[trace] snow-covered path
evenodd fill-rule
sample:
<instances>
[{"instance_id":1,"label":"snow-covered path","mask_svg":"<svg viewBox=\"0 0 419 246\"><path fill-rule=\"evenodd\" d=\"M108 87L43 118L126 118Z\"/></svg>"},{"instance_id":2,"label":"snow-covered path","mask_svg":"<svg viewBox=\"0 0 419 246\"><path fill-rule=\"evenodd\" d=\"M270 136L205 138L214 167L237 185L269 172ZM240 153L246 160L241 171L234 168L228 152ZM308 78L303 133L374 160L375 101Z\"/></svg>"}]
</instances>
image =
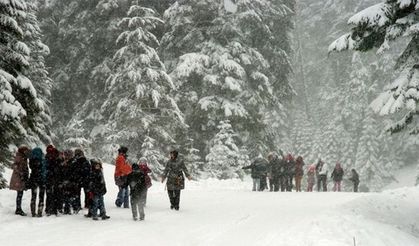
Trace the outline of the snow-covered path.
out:
<instances>
[{"instance_id":1,"label":"snow-covered path","mask_svg":"<svg viewBox=\"0 0 419 246\"><path fill-rule=\"evenodd\" d=\"M108 193L105 198L107 209L111 219L107 221L93 221L80 215L37 218L14 216L15 193L8 190L0 190L0 245L78 245L179 245L302 245L313 246L317 245L352 246L355 238L357 246L368 245L395 245L412 246L419 245L419 188L405 188L377 194L331 193L284 193L250 192L250 182L240 182L236 180L220 181L211 180L187 183L187 188L182 194L180 211L170 211L167 196L162 185L154 183L150 191L145 221L132 221L130 209L116 208L113 204L116 192L112 177L113 167L106 165L105 170L107 181ZM30 192L26 192L24 200L25 210L28 211Z\"/></svg>"}]
</instances>

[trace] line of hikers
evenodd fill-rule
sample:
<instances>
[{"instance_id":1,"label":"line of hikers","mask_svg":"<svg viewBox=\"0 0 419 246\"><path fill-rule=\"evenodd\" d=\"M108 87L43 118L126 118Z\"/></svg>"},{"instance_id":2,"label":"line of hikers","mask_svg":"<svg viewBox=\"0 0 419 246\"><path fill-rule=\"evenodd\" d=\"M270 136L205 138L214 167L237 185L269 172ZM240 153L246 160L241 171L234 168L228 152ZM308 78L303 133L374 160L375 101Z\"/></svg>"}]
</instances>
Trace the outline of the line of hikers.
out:
<instances>
[{"instance_id":1,"label":"line of hikers","mask_svg":"<svg viewBox=\"0 0 419 246\"><path fill-rule=\"evenodd\" d=\"M22 209L22 198L25 190L31 190L31 197L30 208L32 217L42 217L44 209L47 216L61 214L78 214L82 210L81 197L81 191L84 190L84 208L88 208L88 213L83 216L97 220L100 215L103 221L110 218L106 213L104 197L107 191L106 184L103 174L102 161L95 159L87 160L82 149L59 151L52 145L48 145L45 156L41 148L37 147L31 150L27 145L19 147L12 166L13 170L10 182L10 189L17 191L16 206L15 214L24 216L28 215ZM146 203L148 189L152 185L150 175L151 171L145 157L141 157L138 163L129 163L127 159L128 147L121 146L118 150L118 155L115 162L115 169L114 178L119 190L115 203L117 207L129 208L129 198L131 198L132 215L134 220L145 220L144 207ZM167 179L166 184L171 205L171 209L179 210L180 196L180 190L184 189L184 173L188 179L192 179L182 159L177 157L179 153L175 150L170 152L170 158L163 173L162 182ZM38 198L38 206L35 205Z\"/></svg>"},{"instance_id":2,"label":"line of hikers","mask_svg":"<svg viewBox=\"0 0 419 246\"><path fill-rule=\"evenodd\" d=\"M304 175L304 168L305 164L302 156L298 156L295 160L291 154L284 155L281 159L276 153L272 152L268 154L268 160L264 159L261 154L248 166L243 167L243 169L250 169L253 182L253 191L262 191L268 188L268 179L269 183L269 190L276 192L280 190L283 192L285 191L292 192L293 184L293 180L295 180L295 191L300 192L303 190L301 186ZM307 191L312 193L316 178L317 180L317 191L324 190L322 191L327 191L327 180L329 168L327 164L320 159L316 164L309 165L307 169ZM340 163L337 162L331 174L334 184L333 191L341 191L341 185L344 175L344 171ZM348 179L353 182L353 188L354 192L358 192L359 180L359 176L355 169L351 169L352 176Z\"/></svg>"}]
</instances>

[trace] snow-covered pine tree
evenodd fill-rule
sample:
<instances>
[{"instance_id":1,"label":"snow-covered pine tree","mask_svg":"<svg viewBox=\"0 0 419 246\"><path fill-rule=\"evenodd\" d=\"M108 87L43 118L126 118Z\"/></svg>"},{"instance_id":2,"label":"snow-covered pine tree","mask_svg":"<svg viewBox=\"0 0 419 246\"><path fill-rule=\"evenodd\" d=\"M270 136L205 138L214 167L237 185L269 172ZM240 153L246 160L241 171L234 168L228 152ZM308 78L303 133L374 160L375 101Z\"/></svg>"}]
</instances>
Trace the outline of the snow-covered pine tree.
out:
<instances>
[{"instance_id":1,"label":"snow-covered pine tree","mask_svg":"<svg viewBox=\"0 0 419 246\"><path fill-rule=\"evenodd\" d=\"M313 161L315 160L315 155L313 155L312 149L314 138L314 133L313 128L306 115L305 111L301 109L296 110L293 116L293 120L291 137L293 141L293 152L296 156L301 155L305 159Z\"/></svg>"},{"instance_id":2,"label":"snow-covered pine tree","mask_svg":"<svg viewBox=\"0 0 419 246\"><path fill-rule=\"evenodd\" d=\"M45 64L45 57L49 55L49 49L41 40L42 35L37 16L37 12L36 1L31 0L26 2L28 10L27 12L25 24L23 26L24 36L24 40L31 51L28 62L30 63L27 75L37 92L39 108L39 112L34 116L35 122L33 129L30 129L26 142L31 145L37 145L42 143L47 144L52 142L51 137L51 126L52 122L50 109L49 106L51 95L52 81L49 77Z\"/></svg>"},{"instance_id":3,"label":"snow-covered pine tree","mask_svg":"<svg viewBox=\"0 0 419 246\"><path fill-rule=\"evenodd\" d=\"M39 72L46 74L42 66L39 71L36 66L41 64L36 62L32 63L38 52L37 48L32 46L39 40L39 31L33 9L29 8L25 1L18 0L0 1L0 52L2 55L0 57L0 133L1 137L0 146L0 169L3 169L3 165L11 160L11 152L19 145L23 143L27 144L28 142L33 145L41 143L40 139L45 140L49 139L47 114L44 114L47 108L45 103L46 95L39 95L31 80L32 79L37 82L48 84L48 77L44 82L33 75ZM31 54L31 49L33 49L34 54Z\"/></svg>"},{"instance_id":4,"label":"snow-covered pine tree","mask_svg":"<svg viewBox=\"0 0 419 246\"><path fill-rule=\"evenodd\" d=\"M113 60L115 65L112 70L112 74L107 80L106 88L108 95L101 108L101 116L105 125L101 132L104 142L121 143L129 146L133 152L140 150L143 140L146 135L164 145L176 143L175 135L176 129L187 127L183 124L183 116L170 93L174 86L171 79L165 72L165 68L156 51L160 43L150 31L163 21L156 17L154 10L133 4L128 11L128 16L119 23L124 29L116 41L121 47L115 54Z\"/></svg>"},{"instance_id":5,"label":"snow-covered pine tree","mask_svg":"<svg viewBox=\"0 0 419 246\"><path fill-rule=\"evenodd\" d=\"M152 171L152 176L155 180L156 179L162 175L164 168L164 161L168 158L164 158L166 157L161 151L161 149L156 140L146 135L143 142L141 147L140 156L138 157L143 157L147 158L148 163L149 167Z\"/></svg>"},{"instance_id":6,"label":"snow-covered pine tree","mask_svg":"<svg viewBox=\"0 0 419 246\"><path fill-rule=\"evenodd\" d=\"M239 160L244 158L240 156L244 153L242 153L239 148L236 144L236 140L237 136L234 131L229 121L225 120L226 121L221 121L217 127L219 131L214 137L211 141L210 146L209 153L205 158L207 162L206 167L207 171L212 174L213 177L220 179L239 178L239 174L241 170L239 164Z\"/></svg>"},{"instance_id":7,"label":"snow-covered pine tree","mask_svg":"<svg viewBox=\"0 0 419 246\"><path fill-rule=\"evenodd\" d=\"M379 157L378 159L380 141L379 137L380 133L376 126L377 125L374 118L373 112L371 110L367 110L365 117L363 121L363 127L359 145L358 146L356 161L354 167L359 174L360 178L360 182L367 185L371 191L375 191L379 190L385 183L385 179L391 176L387 172L389 171L384 169L383 163L379 163Z\"/></svg>"},{"instance_id":8,"label":"snow-covered pine tree","mask_svg":"<svg viewBox=\"0 0 419 246\"><path fill-rule=\"evenodd\" d=\"M397 113L398 121L389 128L392 132L398 132L406 129L412 134L419 134L418 108L419 98L419 20L417 13L419 6L418 0L387 0L372 6L360 12L353 16L348 20L348 24L354 25L351 32L342 36L330 45L329 51L355 50L364 51L370 50L374 48L378 48L378 53L382 52L390 47L390 42L396 40L402 37L410 37L409 42L404 51L398 58L396 66L399 76L395 79L393 83L386 87L385 92L378 97L373 104L374 110L382 115L392 114Z\"/></svg>"},{"instance_id":9,"label":"snow-covered pine tree","mask_svg":"<svg viewBox=\"0 0 419 246\"><path fill-rule=\"evenodd\" d=\"M200 156L200 150L195 148L194 149L193 140L191 138L187 140L187 144L184 148L185 152L184 159L186 165L192 177L204 177L205 179L205 167L206 169L205 163Z\"/></svg>"}]
</instances>

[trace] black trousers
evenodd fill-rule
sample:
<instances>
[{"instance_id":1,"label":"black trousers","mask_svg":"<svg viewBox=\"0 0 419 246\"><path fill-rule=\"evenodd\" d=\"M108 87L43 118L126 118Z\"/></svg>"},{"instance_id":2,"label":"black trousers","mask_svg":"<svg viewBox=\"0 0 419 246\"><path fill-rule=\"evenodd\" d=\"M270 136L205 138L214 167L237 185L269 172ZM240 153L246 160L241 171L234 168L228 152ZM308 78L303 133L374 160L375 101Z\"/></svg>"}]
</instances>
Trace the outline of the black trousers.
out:
<instances>
[{"instance_id":1,"label":"black trousers","mask_svg":"<svg viewBox=\"0 0 419 246\"><path fill-rule=\"evenodd\" d=\"M180 198L181 190L168 190L168 194L170 201L171 204L171 208L176 208L174 209L178 208L177 209L179 208Z\"/></svg>"},{"instance_id":2,"label":"black trousers","mask_svg":"<svg viewBox=\"0 0 419 246\"><path fill-rule=\"evenodd\" d=\"M16 210L22 210L21 206L22 202L22 199L24 191L17 191L16 204Z\"/></svg>"},{"instance_id":3,"label":"black trousers","mask_svg":"<svg viewBox=\"0 0 419 246\"><path fill-rule=\"evenodd\" d=\"M270 191L278 192L280 188L280 177L276 176L273 176L270 180Z\"/></svg>"}]
</instances>

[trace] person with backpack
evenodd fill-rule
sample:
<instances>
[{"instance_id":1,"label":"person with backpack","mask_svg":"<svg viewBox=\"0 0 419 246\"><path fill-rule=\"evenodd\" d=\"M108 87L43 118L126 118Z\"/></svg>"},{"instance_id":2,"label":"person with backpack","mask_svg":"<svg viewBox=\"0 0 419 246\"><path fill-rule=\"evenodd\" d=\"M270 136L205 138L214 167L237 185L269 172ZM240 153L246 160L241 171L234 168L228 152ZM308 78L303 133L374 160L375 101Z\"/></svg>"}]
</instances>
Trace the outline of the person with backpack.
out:
<instances>
[{"instance_id":1,"label":"person with backpack","mask_svg":"<svg viewBox=\"0 0 419 246\"><path fill-rule=\"evenodd\" d=\"M93 159L91 162L92 169L90 173L89 191L88 195L92 200L92 205L90 209L89 208L93 220L98 220L98 211L99 209L99 214L102 220L106 220L111 217L106 214L106 210L104 200L104 196L107 192L105 180L103 174L102 168L102 164L100 160Z\"/></svg>"},{"instance_id":2,"label":"person with backpack","mask_svg":"<svg viewBox=\"0 0 419 246\"><path fill-rule=\"evenodd\" d=\"M344 172L343 168L342 168L340 163L338 162L337 162L333 171L331 175L331 179L332 178L334 182L334 186L333 191L336 192L336 191L340 192L341 190L341 183L343 178Z\"/></svg>"},{"instance_id":3,"label":"person with backpack","mask_svg":"<svg viewBox=\"0 0 419 246\"><path fill-rule=\"evenodd\" d=\"M74 177L73 164L74 166L74 152L69 149L63 152L63 160L61 164L61 168L60 169L62 178L60 182L60 188L62 195L62 202L64 205L63 214L71 214L71 208L73 208L73 212L78 214L79 206L75 201L77 197L75 195L77 192L76 185Z\"/></svg>"},{"instance_id":4,"label":"person with backpack","mask_svg":"<svg viewBox=\"0 0 419 246\"><path fill-rule=\"evenodd\" d=\"M46 163L42 149L37 147L32 150L29 160L29 167L31 171L29 179L29 183L28 187L31 189L31 205L30 203L31 213L32 217L42 217L44 206L44 201L46 186L45 188L46 182L47 170ZM36 212L36 201L39 194L38 205L38 209Z\"/></svg>"},{"instance_id":5,"label":"person with backpack","mask_svg":"<svg viewBox=\"0 0 419 246\"><path fill-rule=\"evenodd\" d=\"M301 184L304 173L304 172L303 168L305 164L303 160L302 156L298 156L295 163L295 176L296 192L301 192Z\"/></svg>"},{"instance_id":6,"label":"person with backpack","mask_svg":"<svg viewBox=\"0 0 419 246\"><path fill-rule=\"evenodd\" d=\"M264 187L262 187L263 183L262 179L265 178L266 180L266 177L268 162L263 158L261 154L259 154L250 165L241 168L244 169L251 169L251 175L253 182L253 186L252 191L263 191Z\"/></svg>"},{"instance_id":7,"label":"person with backpack","mask_svg":"<svg viewBox=\"0 0 419 246\"><path fill-rule=\"evenodd\" d=\"M131 173L132 169L131 166L127 160L128 154L127 156L128 148L124 146L121 146L118 150L118 157L116 158L115 165L115 174L114 172L115 183L118 187L119 191L118 192L117 199L115 200L115 204L117 207L121 207L123 205L124 208L129 208L129 194L127 180L127 176Z\"/></svg>"},{"instance_id":8,"label":"person with backpack","mask_svg":"<svg viewBox=\"0 0 419 246\"><path fill-rule=\"evenodd\" d=\"M142 170L139 165L134 163L132 166L132 172L128 175L127 180L130 190L131 206L133 218L134 221L140 220L144 220L145 216L144 209L147 193L147 186L146 179L147 173Z\"/></svg>"},{"instance_id":9,"label":"person with backpack","mask_svg":"<svg viewBox=\"0 0 419 246\"><path fill-rule=\"evenodd\" d=\"M354 188L354 192L358 192L358 187L360 182L358 173L357 173L355 169L353 169L351 170L352 176L348 179L353 182Z\"/></svg>"},{"instance_id":10,"label":"person with backpack","mask_svg":"<svg viewBox=\"0 0 419 246\"><path fill-rule=\"evenodd\" d=\"M26 213L22 209L22 200L24 191L27 189L27 185L29 174L28 162L28 158L30 153L30 149L26 146L20 146L17 152L12 166L13 170L9 186L10 190L14 190L17 192L16 203L16 209L15 214L17 215L26 216Z\"/></svg>"},{"instance_id":11,"label":"person with backpack","mask_svg":"<svg viewBox=\"0 0 419 246\"><path fill-rule=\"evenodd\" d=\"M315 182L316 169L316 165L314 164L313 164L309 166L307 174L307 179L308 185L307 190L308 192L312 192L313 191L313 187Z\"/></svg>"},{"instance_id":12,"label":"person with backpack","mask_svg":"<svg viewBox=\"0 0 419 246\"><path fill-rule=\"evenodd\" d=\"M181 191L185 186L185 179L184 175L191 181L191 177L182 159L178 158L178 150L174 150L170 152L170 158L166 164L163 174L162 179L162 184L167 179L166 185L170 202L170 209L180 210L179 209Z\"/></svg>"}]
</instances>

